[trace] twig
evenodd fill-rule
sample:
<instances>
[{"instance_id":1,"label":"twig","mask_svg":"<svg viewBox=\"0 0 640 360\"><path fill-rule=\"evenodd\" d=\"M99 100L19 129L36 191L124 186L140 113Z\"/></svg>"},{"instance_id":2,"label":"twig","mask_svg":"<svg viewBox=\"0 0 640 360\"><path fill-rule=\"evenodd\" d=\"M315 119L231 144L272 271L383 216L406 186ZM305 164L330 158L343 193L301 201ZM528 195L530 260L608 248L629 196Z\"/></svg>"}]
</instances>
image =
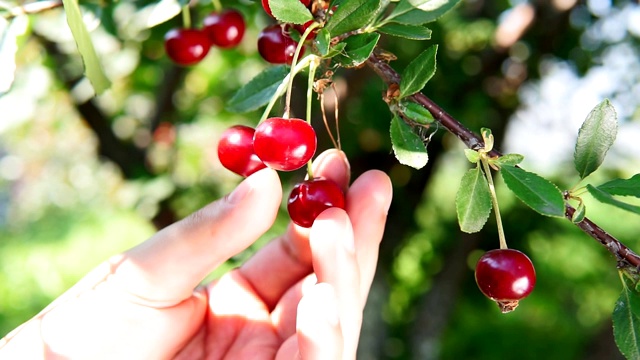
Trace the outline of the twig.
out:
<instances>
[{"instance_id":1,"label":"twig","mask_svg":"<svg viewBox=\"0 0 640 360\"><path fill-rule=\"evenodd\" d=\"M436 120L451 133L457 136L468 148L476 150L483 148L484 144L481 138L467 128L461 123L443 110L443 109L422 93L417 93L409 98L430 111ZM630 266L640 270L640 257L634 252L614 237L609 234L592 221L585 217L584 220L576 224L581 230L599 242L620 261ZM368 58L367 63L373 70L387 85L400 84L400 76L388 63L383 60L378 58L375 53ZM573 215L576 210L565 202L565 217L571 221ZM502 155L499 151L493 150L487 154L492 157Z\"/></svg>"}]
</instances>

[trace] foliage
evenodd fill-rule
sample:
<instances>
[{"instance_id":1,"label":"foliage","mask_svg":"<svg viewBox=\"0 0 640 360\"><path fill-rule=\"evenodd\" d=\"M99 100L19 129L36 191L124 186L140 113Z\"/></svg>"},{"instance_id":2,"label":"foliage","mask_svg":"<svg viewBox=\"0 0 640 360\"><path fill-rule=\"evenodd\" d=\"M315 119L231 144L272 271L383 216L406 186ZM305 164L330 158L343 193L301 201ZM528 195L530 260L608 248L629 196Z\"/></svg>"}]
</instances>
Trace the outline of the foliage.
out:
<instances>
[{"instance_id":1,"label":"foliage","mask_svg":"<svg viewBox=\"0 0 640 360\"><path fill-rule=\"evenodd\" d=\"M438 305L448 307L448 325L435 332L442 334L434 342L441 344L442 358L505 358L533 342L532 358L556 353L558 358L580 358L589 338L594 338L613 308L614 332L622 353L629 358L637 357L638 340L632 336L637 330L638 277L624 258L608 259L595 242L584 244L586 235L575 228L605 210L586 202L593 199L620 213L616 231L634 233L640 174L599 169L618 136L619 120L611 100L604 100L591 110L579 131L574 150L574 166L581 185L561 192L569 175L549 180L525 168L523 155L497 153L487 128L474 140L445 124L442 113L429 108L419 95L429 94L470 128L490 127L502 135L500 120L517 107L514 72L524 65L509 57L495 74L485 74L475 65L500 22L470 15L471 6L453 1L422 1L344 0L331 2L338 8L319 16L296 0L270 0L274 17L282 22L301 24L314 18L320 28L314 40L307 42L308 55L292 67L264 65L257 56L254 44L247 43L235 51L216 51L200 65L187 69L173 67L162 54L162 35L171 27L180 25L173 2L81 4L74 0L64 0L64 11L70 31L64 38L48 37L42 29L53 30L63 14L55 10L31 16L45 19L41 26L31 19L30 42L14 53L20 68L39 62L57 95L41 114L33 114L28 118L48 120L45 129L57 139L70 137L54 128L87 124L94 134L70 138L76 143L97 142L81 161L95 165L100 155L121 166L114 153L109 153L104 133L115 132L112 145L132 159L142 150L144 160L105 175L95 170L96 177L119 178L115 185L74 186L72 191L110 191L114 196L101 198L101 204L140 222L159 219L164 210L179 218L232 188L238 179L225 172L212 154L212 145L222 129L233 123L257 124L256 111L264 108L262 118L282 110L280 100L298 73L317 67L316 83L365 84L340 101L341 135L354 169L380 167L391 175L395 185L394 209L398 214L381 252L381 276L388 284L383 315L389 337L377 344L389 358L406 358L412 345L406 334L424 311L439 317L421 301L443 289L438 279L450 277L456 260L467 275L479 252L456 253L474 239L476 248L495 248L495 242L482 239L509 236L517 246L529 250L539 271L539 289L511 318L501 317L482 300L468 275L457 281L459 291ZM0 189L12 200L8 219L24 218L16 231L3 233L2 255L13 264L36 245L29 239L69 247L71 256L51 251L56 259L74 259L87 245L77 235L47 234L48 223L26 216L33 208L59 208L60 203L19 207L20 197L11 191L19 178L28 178L28 170L16 177L0 183ZM397 75L382 88L378 79L352 81L372 59L392 63ZM133 240L113 230L103 239L86 231L81 236L106 245L113 236L124 242L97 248L93 261L98 262L101 254L117 251ZM3 333L48 301L42 298L11 316L0 315ZM27 139L42 132L35 121L9 129L2 137ZM444 128L461 139L476 141L464 154L475 166L468 170L461 150L437 130ZM267 21L256 5L228 4L239 7L256 30ZM89 265L69 270L75 274L45 294L53 298L86 270ZM5 295L15 283L17 264L2 269ZM615 266L619 264L624 288L614 307L616 289L610 280ZM24 156L32 151L18 142L7 141L0 150ZM69 209L70 233L90 222ZM544 57L541 46L528 46L532 63ZM130 228L115 217L96 227ZM560 32L559 46L579 37L571 32ZM59 172L74 181L73 164L66 164ZM61 103L80 112L81 117L66 111L53 112ZM53 157L56 140L38 150ZM210 6L196 3L191 12L205 14ZM274 233L286 226L286 216L281 216ZM18 69L13 92L24 82ZM555 145L539 141L536 151ZM80 208L94 203L92 198L76 204ZM84 75L94 90L81 87ZM491 171L500 171L501 177L494 183ZM18 234L33 225L37 233ZM284 175L285 184L301 174ZM6 17L12 25L25 17ZM33 277L46 275L47 271L37 268ZM100 25L85 22L89 13ZM490 339L505 338L502 348ZM550 217L532 217L530 209ZM97 123L91 122L96 112L103 114ZM504 218L504 230L497 204L499 200ZM7 302L18 303L17 297L2 297ZM461 339L469 339L469 346L459 344ZM313 99L309 94L305 100L310 107ZM492 208L496 214L494 223L490 216ZM387 106L392 116L382 114ZM557 53L571 53L562 47ZM73 92L73 100L64 97Z\"/></svg>"}]
</instances>

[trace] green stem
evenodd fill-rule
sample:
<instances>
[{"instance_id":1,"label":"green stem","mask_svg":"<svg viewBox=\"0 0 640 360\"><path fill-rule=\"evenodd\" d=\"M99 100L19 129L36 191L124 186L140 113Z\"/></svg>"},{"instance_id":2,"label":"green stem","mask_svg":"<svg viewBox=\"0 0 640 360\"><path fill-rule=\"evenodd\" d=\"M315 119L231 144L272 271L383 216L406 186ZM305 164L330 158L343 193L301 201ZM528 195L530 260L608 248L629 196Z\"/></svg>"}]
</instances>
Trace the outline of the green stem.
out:
<instances>
[{"instance_id":1,"label":"green stem","mask_svg":"<svg viewBox=\"0 0 640 360\"><path fill-rule=\"evenodd\" d=\"M188 5L184 5L182 8L182 12L183 24L184 28L191 28L191 21L190 10Z\"/></svg>"},{"instance_id":2,"label":"green stem","mask_svg":"<svg viewBox=\"0 0 640 360\"><path fill-rule=\"evenodd\" d=\"M508 249L507 245L503 227L495 188L490 166L486 154L482 154L481 160L484 170L489 186L492 201L495 214L498 231L500 245L500 249Z\"/></svg>"},{"instance_id":3,"label":"green stem","mask_svg":"<svg viewBox=\"0 0 640 360\"><path fill-rule=\"evenodd\" d=\"M319 58L315 55L310 55L306 57L294 67L292 67L293 70L285 77L272 96L262 116L259 121L260 124L263 121L268 117L276 102L285 92L287 88L290 78L299 72L303 69L309 66L310 62L315 61Z\"/></svg>"},{"instance_id":4,"label":"green stem","mask_svg":"<svg viewBox=\"0 0 640 360\"><path fill-rule=\"evenodd\" d=\"M292 61L291 70L285 101L284 118L289 118L290 114L290 108L292 88L293 87L294 69L295 65L297 64L300 53L305 41L311 32L320 25L315 22L308 27L302 35L294 53Z\"/></svg>"},{"instance_id":5,"label":"green stem","mask_svg":"<svg viewBox=\"0 0 640 360\"><path fill-rule=\"evenodd\" d=\"M216 13L220 13L223 9L222 5L220 1L221 0L212 0L212 5L213 3L214 10Z\"/></svg>"},{"instance_id":6,"label":"green stem","mask_svg":"<svg viewBox=\"0 0 640 360\"><path fill-rule=\"evenodd\" d=\"M311 61L309 65L308 85L307 90L306 116L306 121L311 125L312 105L313 91L313 87L315 79L315 74L319 64L319 59L315 59L315 61ZM307 171L309 179L313 179L312 160L311 158L307 164Z\"/></svg>"}]
</instances>

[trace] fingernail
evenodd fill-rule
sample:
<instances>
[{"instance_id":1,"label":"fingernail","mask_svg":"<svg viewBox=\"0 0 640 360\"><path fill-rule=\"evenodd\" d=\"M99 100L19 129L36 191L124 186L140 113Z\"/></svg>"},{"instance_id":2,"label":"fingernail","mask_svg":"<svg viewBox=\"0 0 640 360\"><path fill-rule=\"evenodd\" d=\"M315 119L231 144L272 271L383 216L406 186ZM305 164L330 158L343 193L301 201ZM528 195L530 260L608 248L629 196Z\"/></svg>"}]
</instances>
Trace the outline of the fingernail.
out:
<instances>
[{"instance_id":1,"label":"fingernail","mask_svg":"<svg viewBox=\"0 0 640 360\"><path fill-rule=\"evenodd\" d=\"M329 149L320 154L314 161L314 170L320 170L325 164L330 162L330 158L337 157L341 160L341 165L343 165L346 173L350 173L350 165L346 155L343 151L336 149Z\"/></svg>"}]
</instances>

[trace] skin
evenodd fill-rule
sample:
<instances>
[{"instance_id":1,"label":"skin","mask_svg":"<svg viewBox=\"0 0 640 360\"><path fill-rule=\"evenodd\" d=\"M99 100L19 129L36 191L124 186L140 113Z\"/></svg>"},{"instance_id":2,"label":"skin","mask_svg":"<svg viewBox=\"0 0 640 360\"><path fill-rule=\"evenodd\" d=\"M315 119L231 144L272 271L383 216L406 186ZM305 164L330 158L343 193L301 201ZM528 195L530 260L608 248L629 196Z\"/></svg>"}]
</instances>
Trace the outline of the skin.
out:
<instances>
[{"instance_id":1,"label":"skin","mask_svg":"<svg viewBox=\"0 0 640 360\"><path fill-rule=\"evenodd\" d=\"M379 246L392 194L391 183L386 174L375 170L364 173L347 189L350 170L344 154L336 150L328 150L314 161L314 174L334 180L347 191L347 211L335 208L323 211L310 230L291 225L285 233L271 241L240 267L207 284L200 284L206 275L226 260L248 247L272 225L282 201L282 186L276 172L270 169L260 170L243 181L232 193L159 232L143 243L101 264L36 316L0 340L0 358L17 359L346 359L355 359L363 310L376 267Z\"/></svg>"}]
</instances>

